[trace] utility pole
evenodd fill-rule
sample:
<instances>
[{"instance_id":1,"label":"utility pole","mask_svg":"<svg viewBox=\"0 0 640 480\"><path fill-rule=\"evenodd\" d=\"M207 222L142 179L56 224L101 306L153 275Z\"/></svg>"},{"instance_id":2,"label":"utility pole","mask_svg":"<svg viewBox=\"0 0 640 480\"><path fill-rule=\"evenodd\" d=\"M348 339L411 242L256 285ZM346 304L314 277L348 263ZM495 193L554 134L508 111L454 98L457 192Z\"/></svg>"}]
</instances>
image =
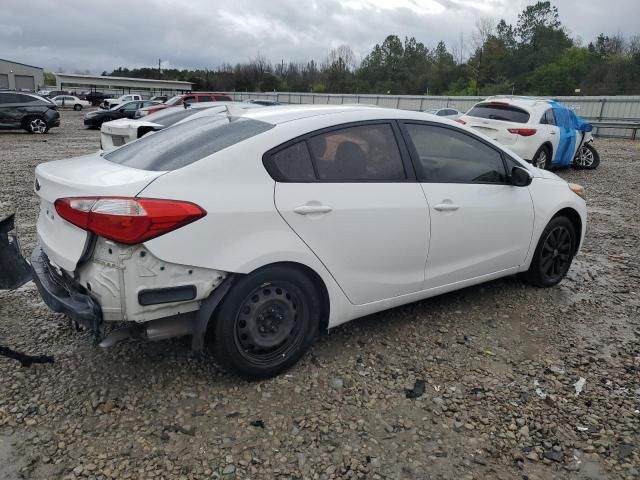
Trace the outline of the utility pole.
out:
<instances>
[{"instance_id":1,"label":"utility pole","mask_svg":"<svg viewBox=\"0 0 640 480\"><path fill-rule=\"evenodd\" d=\"M159 57L158 62L158 73L160 79L161 76L161 60Z\"/></svg>"}]
</instances>

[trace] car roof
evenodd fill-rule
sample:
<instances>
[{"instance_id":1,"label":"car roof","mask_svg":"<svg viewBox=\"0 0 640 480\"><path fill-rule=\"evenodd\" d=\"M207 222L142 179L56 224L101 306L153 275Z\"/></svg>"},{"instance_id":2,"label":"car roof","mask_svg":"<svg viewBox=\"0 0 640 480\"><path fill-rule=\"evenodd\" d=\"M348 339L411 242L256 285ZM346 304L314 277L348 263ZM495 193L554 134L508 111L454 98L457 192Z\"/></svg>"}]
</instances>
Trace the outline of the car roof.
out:
<instances>
[{"instance_id":1,"label":"car roof","mask_svg":"<svg viewBox=\"0 0 640 480\"><path fill-rule=\"evenodd\" d=\"M413 118L417 112L387 108L381 108L375 105L359 104L351 104L347 105L288 105L266 106L259 109L247 111L242 116L274 124L279 124L302 119L321 116L359 113L362 120L377 119L388 119Z\"/></svg>"},{"instance_id":2,"label":"car roof","mask_svg":"<svg viewBox=\"0 0 640 480\"><path fill-rule=\"evenodd\" d=\"M511 105L527 109L532 109L537 107L541 107L549 108L549 100L544 98L523 96L504 96L501 95L497 96L491 96L478 103L481 104L485 104L489 103Z\"/></svg>"}]
</instances>

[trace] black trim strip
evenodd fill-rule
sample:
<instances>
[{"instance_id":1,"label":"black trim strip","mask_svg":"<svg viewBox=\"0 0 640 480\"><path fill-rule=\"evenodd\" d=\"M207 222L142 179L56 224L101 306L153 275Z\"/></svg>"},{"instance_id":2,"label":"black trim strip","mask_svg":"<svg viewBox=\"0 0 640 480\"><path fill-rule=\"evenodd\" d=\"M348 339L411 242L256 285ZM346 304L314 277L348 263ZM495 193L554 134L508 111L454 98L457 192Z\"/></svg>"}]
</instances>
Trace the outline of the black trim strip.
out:
<instances>
[{"instance_id":1,"label":"black trim strip","mask_svg":"<svg viewBox=\"0 0 640 480\"><path fill-rule=\"evenodd\" d=\"M187 285L183 286L141 290L138 294L138 301L140 305L144 306L178 302L187 301L195 299L197 292L196 286L192 285Z\"/></svg>"}]
</instances>

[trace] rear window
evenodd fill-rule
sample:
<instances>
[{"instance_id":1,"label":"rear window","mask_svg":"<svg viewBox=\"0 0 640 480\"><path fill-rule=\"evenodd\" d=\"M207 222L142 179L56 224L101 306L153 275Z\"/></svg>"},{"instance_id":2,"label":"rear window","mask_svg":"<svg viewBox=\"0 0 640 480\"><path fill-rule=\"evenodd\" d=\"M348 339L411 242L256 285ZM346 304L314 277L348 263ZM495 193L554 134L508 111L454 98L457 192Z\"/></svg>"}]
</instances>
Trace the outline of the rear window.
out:
<instances>
[{"instance_id":1,"label":"rear window","mask_svg":"<svg viewBox=\"0 0 640 480\"><path fill-rule=\"evenodd\" d=\"M519 108L510 105L493 103L491 104L479 104L472 108L467 114L468 116L488 119L518 123L527 123L530 117L529 113Z\"/></svg>"},{"instance_id":2,"label":"rear window","mask_svg":"<svg viewBox=\"0 0 640 480\"><path fill-rule=\"evenodd\" d=\"M183 109L185 108L175 109L163 109L159 111L142 118L143 121L148 122L156 123L165 127L170 126L190 116L199 111L194 109Z\"/></svg>"},{"instance_id":3,"label":"rear window","mask_svg":"<svg viewBox=\"0 0 640 480\"><path fill-rule=\"evenodd\" d=\"M169 171L181 168L217 152L271 129L275 126L265 122L239 117L204 117L192 120L144 137L103 155L104 158L112 162L134 168L153 171Z\"/></svg>"}]
</instances>

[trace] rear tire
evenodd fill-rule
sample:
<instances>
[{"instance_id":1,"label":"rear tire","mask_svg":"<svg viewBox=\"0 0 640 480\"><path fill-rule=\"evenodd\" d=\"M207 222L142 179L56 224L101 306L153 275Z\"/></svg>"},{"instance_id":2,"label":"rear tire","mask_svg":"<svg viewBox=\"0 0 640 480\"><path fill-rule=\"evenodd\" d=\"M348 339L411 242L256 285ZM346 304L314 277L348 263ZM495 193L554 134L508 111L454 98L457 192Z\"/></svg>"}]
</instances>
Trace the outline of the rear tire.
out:
<instances>
[{"instance_id":1,"label":"rear tire","mask_svg":"<svg viewBox=\"0 0 640 480\"><path fill-rule=\"evenodd\" d=\"M533 256L529 270L523 274L524 279L533 285L539 287L551 287L557 285L564 278L570 267L574 256L577 239L575 229L572 223L567 217L560 216L551 220L542 233Z\"/></svg>"},{"instance_id":2,"label":"rear tire","mask_svg":"<svg viewBox=\"0 0 640 480\"><path fill-rule=\"evenodd\" d=\"M544 170L549 170L551 166L551 152L548 146L544 145L538 149L533 158L531 162L533 166L535 166Z\"/></svg>"},{"instance_id":3,"label":"rear tire","mask_svg":"<svg viewBox=\"0 0 640 480\"><path fill-rule=\"evenodd\" d=\"M590 143L583 144L577 153L573 163L574 168L578 169L593 170L597 169L599 165L600 161L599 153L596 150Z\"/></svg>"},{"instance_id":4,"label":"rear tire","mask_svg":"<svg viewBox=\"0 0 640 480\"><path fill-rule=\"evenodd\" d=\"M32 116L25 119L24 124L25 122L25 128L29 133L34 134L45 134L49 131L49 127L45 119L40 116Z\"/></svg>"},{"instance_id":5,"label":"rear tire","mask_svg":"<svg viewBox=\"0 0 640 480\"><path fill-rule=\"evenodd\" d=\"M272 377L290 368L301 358L311 345L318 330L321 310L320 297L312 280L300 270L285 266L274 266L261 269L238 280L224 299L215 319L215 337L213 341L214 356L223 366L244 376L255 379Z\"/></svg>"}]
</instances>

